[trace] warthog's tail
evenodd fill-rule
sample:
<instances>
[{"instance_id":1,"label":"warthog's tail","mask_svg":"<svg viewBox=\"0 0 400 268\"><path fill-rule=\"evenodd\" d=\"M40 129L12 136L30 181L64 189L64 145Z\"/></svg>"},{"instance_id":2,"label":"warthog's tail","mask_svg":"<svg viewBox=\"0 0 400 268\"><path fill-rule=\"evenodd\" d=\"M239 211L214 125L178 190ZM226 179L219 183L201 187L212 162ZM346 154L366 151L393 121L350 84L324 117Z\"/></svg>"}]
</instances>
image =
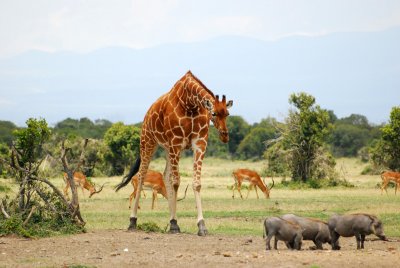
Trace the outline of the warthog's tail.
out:
<instances>
[{"instance_id":1,"label":"warthog's tail","mask_svg":"<svg viewBox=\"0 0 400 268\"><path fill-rule=\"evenodd\" d=\"M263 239L265 239L268 233L268 231L266 223L266 218L264 221L263 228L264 226L263 231Z\"/></svg>"},{"instance_id":2,"label":"warthog's tail","mask_svg":"<svg viewBox=\"0 0 400 268\"><path fill-rule=\"evenodd\" d=\"M130 171L127 175L123 177L123 179L121 183L115 186L115 191L117 191L124 187L130 182L132 178L138 171L140 166L141 160L140 156L139 156L136 161L134 165L131 167Z\"/></svg>"}]
</instances>

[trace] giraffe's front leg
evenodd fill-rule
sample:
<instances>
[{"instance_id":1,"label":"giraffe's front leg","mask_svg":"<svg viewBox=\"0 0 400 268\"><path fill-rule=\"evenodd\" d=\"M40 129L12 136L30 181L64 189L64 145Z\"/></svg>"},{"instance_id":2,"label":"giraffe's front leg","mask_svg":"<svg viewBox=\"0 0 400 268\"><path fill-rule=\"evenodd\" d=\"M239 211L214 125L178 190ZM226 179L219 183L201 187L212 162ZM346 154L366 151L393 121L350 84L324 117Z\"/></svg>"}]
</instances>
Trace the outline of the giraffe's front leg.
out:
<instances>
[{"instance_id":1,"label":"giraffe's front leg","mask_svg":"<svg viewBox=\"0 0 400 268\"><path fill-rule=\"evenodd\" d=\"M198 216L197 220L198 230L198 235L201 236L205 236L209 233L208 232L206 228L204 219L202 211L202 207L200 194L201 186L201 171L203 158L204 158L206 143L204 144L196 144L194 152L194 160L193 173L194 171L193 188L195 197Z\"/></svg>"}]
</instances>

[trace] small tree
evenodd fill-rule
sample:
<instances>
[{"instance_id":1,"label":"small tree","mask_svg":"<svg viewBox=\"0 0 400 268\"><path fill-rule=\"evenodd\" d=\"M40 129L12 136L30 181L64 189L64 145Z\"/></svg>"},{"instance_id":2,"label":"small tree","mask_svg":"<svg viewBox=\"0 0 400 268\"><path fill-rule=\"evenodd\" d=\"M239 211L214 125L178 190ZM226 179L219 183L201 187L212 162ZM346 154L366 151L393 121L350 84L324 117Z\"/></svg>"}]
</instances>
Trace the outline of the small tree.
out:
<instances>
[{"instance_id":1,"label":"small tree","mask_svg":"<svg viewBox=\"0 0 400 268\"><path fill-rule=\"evenodd\" d=\"M79 213L74 205L67 202L62 193L48 179L40 177L38 173L38 169L44 158L43 143L49 139L51 133L44 119L29 119L27 122L27 128L21 129L15 132L16 140L11 148L11 161L1 158L0 160L11 167L14 173L15 180L19 184L19 188L16 198L9 200L8 196L0 201L1 217L6 219L0 222L0 234L16 233L24 236L39 235L47 235L55 231L66 230L68 232L81 231L84 223ZM79 224L77 225L71 224L74 222Z\"/></svg>"},{"instance_id":2,"label":"small tree","mask_svg":"<svg viewBox=\"0 0 400 268\"><path fill-rule=\"evenodd\" d=\"M126 126L121 121L112 125L106 132L104 136L104 143L108 146L109 150L105 155L105 160L111 164L112 169L109 175L120 175L124 173L126 167L130 165L138 155L138 150L140 142L140 128L133 126Z\"/></svg>"},{"instance_id":3,"label":"small tree","mask_svg":"<svg viewBox=\"0 0 400 268\"><path fill-rule=\"evenodd\" d=\"M382 135L380 139L371 150L371 157L373 162L375 166L381 166L392 170L399 171L400 169L400 107L398 106L392 108L390 116L390 120L388 124L387 124L381 128Z\"/></svg>"},{"instance_id":4,"label":"small tree","mask_svg":"<svg viewBox=\"0 0 400 268\"><path fill-rule=\"evenodd\" d=\"M328 111L320 108L317 104L316 106L314 97L305 93L301 93L297 94L292 94L289 99L289 103L293 105L295 109L289 111L289 115L287 119L285 128L281 130L283 146L290 151L291 159L290 163L292 179L296 181L305 181L312 178L317 175L318 167L317 161L319 152L323 149L324 141L332 127Z\"/></svg>"}]
</instances>

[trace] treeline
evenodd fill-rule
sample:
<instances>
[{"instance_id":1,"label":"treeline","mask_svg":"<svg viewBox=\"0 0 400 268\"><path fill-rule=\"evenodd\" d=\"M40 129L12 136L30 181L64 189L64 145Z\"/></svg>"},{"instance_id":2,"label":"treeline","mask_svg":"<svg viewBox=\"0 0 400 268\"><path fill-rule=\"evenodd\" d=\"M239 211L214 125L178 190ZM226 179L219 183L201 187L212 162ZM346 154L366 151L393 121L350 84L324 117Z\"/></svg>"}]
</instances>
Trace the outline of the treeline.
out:
<instances>
[{"instance_id":1,"label":"treeline","mask_svg":"<svg viewBox=\"0 0 400 268\"><path fill-rule=\"evenodd\" d=\"M121 122L115 123L102 119L92 121L87 118L75 119L67 118L54 126L51 130L53 138L47 148L56 155L57 151L56 145L63 139L67 139L76 147L85 137L91 140L88 147L86 167L89 173L96 173L106 175L119 175L123 173L125 168L131 164L137 156L140 133L140 123L133 125L125 125ZM280 135L278 125L283 124L272 118L267 118L253 124L249 124L240 116L230 116L227 122L231 140L226 145L219 141L218 134L215 128L210 128L207 156L232 159L253 160L263 159L269 140L277 139ZM368 147L381 137L380 126L371 124L365 116L356 114L338 119L333 112L329 110L330 121L334 126L326 139L326 143L334 157L360 157L364 162L368 160ZM0 121L0 154L5 155L9 146L14 138L13 132L19 128L10 121ZM159 148L154 157L162 157L164 153ZM186 151L184 155L190 155L191 151Z\"/></svg>"}]
</instances>

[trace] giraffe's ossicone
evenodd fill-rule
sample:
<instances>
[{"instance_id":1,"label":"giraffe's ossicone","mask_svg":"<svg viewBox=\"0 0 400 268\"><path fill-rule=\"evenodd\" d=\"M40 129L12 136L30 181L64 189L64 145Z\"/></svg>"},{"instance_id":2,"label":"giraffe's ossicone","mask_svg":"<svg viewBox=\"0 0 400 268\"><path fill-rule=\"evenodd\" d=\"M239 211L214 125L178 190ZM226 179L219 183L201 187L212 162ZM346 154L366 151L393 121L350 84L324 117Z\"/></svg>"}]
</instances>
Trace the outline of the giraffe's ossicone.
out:
<instances>
[{"instance_id":1,"label":"giraffe's ossicone","mask_svg":"<svg viewBox=\"0 0 400 268\"><path fill-rule=\"evenodd\" d=\"M167 191L170 214L170 233L176 233L180 232L176 217L177 192L180 184L179 167L180 152L185 149L192 149L194 158L193 169L193 187L198 215L197 224L199 229L198 234L202 236L207 234L203 216L200 194L201 186L201 168L207 145L209 127L211 120L218 131L220 140L226 144L229 140L229 136L226 119L229 114L228 109L233 105L232 101L226 101L225 94L220 101L218 95L215 95L197 78L189 70L173 87L169 92L161 96L151 106L147 112L143 121L140 144L140 155L128 174L116 188L118 190L128 184L133 176L138 173L139 188L138 193L142 190L143 179L147 172L153 154L158 144L166 150L166 165L164 173L164 180ZM140 195L138 194L135 199L130 219L129 230L136 229L137 213Z\"/></svg>"}]
</instances>

